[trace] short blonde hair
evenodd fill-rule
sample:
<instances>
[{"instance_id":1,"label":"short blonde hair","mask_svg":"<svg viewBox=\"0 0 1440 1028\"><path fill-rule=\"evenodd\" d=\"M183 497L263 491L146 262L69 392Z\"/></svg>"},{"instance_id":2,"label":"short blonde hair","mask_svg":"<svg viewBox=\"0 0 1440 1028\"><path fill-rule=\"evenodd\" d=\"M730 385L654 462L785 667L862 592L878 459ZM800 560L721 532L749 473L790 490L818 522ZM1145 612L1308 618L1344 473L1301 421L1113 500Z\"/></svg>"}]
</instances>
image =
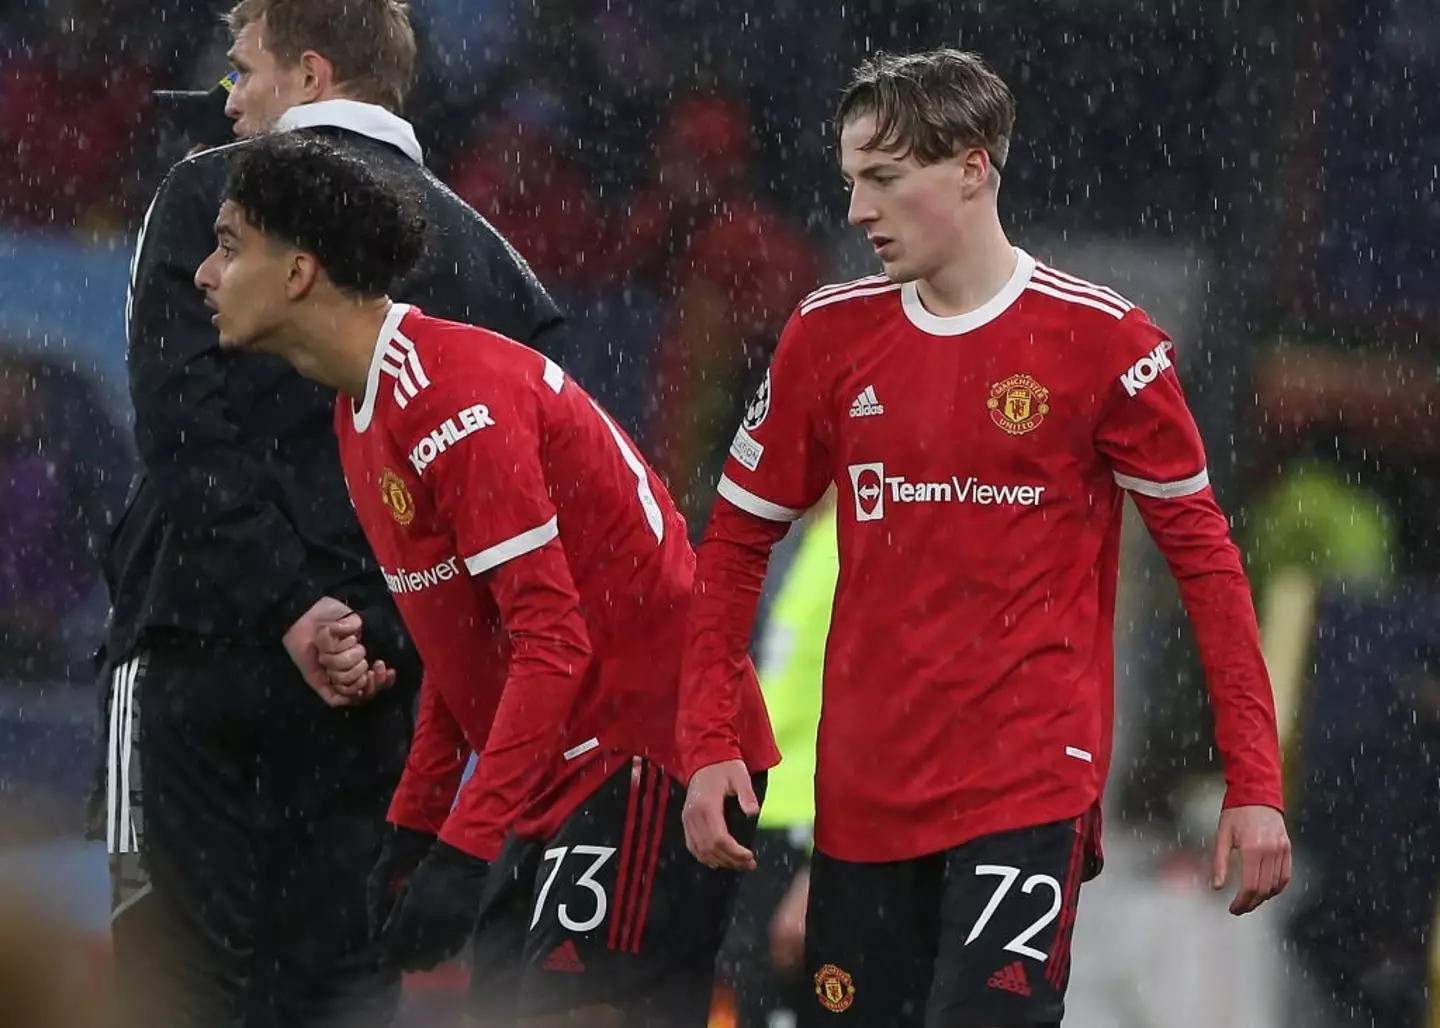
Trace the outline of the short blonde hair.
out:
<instances>
[{"instance_id":1,"label":"short blonde hair","mask_svg":"<svg viewBox=\"0 0 1440 1028\"><path fill-rule=\"evenodd\" d=\"M1002 169L1008 157L1016 113L1015 98L1004 81L975 53L948 48L900 56L879 53L859 66L837 105L834 124L837 135L854 119L869 114L876 118L875 131L863 150L886 149L913 156L923 164L937 163L971 147L987 150L993 168Z\"/></svg>"},{"instance_id":2,"label":"short blonde hair","mask_svg":"<svg viewBox=\"0 0 1440 1028\"><path fill-rule=\"evenodd\" d=\"M225 18L233 36L250 24L265 19L266 44L280 60L293 64L306 50L315 50L333 65L337 82L356 100L375 103L399 114L411 84L416 56L416 44L407 3L396 0L239 0Z\"/></svg>"}]
</instances>

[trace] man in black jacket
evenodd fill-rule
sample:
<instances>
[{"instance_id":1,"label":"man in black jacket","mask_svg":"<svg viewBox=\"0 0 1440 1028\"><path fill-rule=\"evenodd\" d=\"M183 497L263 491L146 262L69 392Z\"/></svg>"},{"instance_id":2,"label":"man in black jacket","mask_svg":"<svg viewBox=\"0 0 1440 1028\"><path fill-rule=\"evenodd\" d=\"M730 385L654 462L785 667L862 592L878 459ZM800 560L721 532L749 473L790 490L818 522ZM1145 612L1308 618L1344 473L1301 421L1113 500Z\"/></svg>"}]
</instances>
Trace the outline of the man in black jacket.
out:
<instances>
[{"instance_id":1,"label":"man in black jacket","mask_svg":"<svg viewBox=\"0 0 1440 1028\"><path fill-rule=\"evenodd\" d=\"M347 497L331 426L333 397L282 364L224 354L192 276L214 245L213 222L231 159L246 137L276 129L329 134L419 194L429 228L425 256L396 294L433 314L484 326L551 353L559 347L560 315L525 263L487 223L426 171L413 130L398 112L411 75L415 47L405 5L391 0L242 0L230 13L236 76L222 93L242 142L196 153L171 169L144 218L127 301L128 360L141 472L111 542L108 565L113 611L107 642L105 833L112 862L112 926L120 999L127 1025L244 1026L378 1025L387 1022L399 985L394 971L378 967L368 948L366 878L380 856L387 875L403 875L424 853L398 853L383 818L406 753L418 667ZM331 691L317 651L324 627L355 612L360 614L372 700L352 705Z\"/></svg>"}]
</instances>

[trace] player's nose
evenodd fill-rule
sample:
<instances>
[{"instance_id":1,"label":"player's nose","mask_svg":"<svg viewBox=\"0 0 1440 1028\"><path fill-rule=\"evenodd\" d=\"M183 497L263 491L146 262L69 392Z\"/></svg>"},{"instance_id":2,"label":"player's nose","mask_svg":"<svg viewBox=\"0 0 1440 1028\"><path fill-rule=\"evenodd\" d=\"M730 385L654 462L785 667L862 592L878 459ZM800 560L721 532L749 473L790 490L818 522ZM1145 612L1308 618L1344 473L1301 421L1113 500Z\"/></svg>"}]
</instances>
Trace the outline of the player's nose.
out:
<instances>
[{"instance_id":1,"label":"player's nose","mask_svg":"<svg viewBox=\"0 0 1440 1028\"><path fill-rule=\"evenodd\" d=\"M860 226L874 221L877 216L874 206L859 189L852 189L847 215L849 223L853 226Z\"/></svg>"},{"instance_id":2,"label":"player's nose","mask_svg":"<svg viewBox=\"0 0 1440 1028\"><path fill-rule=\"evenodd\" d=\"M193 281L196 288L207 294L213 284L212 271L214 252L201 263L195 273Z\"/></svg>"}]
</instances>

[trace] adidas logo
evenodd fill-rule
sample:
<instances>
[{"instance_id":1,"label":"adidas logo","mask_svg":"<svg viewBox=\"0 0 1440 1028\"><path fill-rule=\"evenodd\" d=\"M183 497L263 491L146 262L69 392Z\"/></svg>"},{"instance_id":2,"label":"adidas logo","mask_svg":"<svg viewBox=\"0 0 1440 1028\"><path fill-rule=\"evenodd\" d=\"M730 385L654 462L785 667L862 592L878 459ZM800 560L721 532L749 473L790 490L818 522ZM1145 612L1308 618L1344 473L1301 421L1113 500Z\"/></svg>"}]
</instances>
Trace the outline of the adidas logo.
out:
<instances>
[{"instance_id":1,"label":"adidas logo","mask_svg":"<svg viewBox=\"0 0 1440 1028\"><path fill-rule=\"evenodd\" d=\"M1005 990L1026 997L1031 996L1031 989L1022 963L1017 961L990 976L986 984L991 988Z\"/></svg>"},{"instance_id":2,"label":"adidas logo","mask_svg":"<svg viewBox=\"0 0 1440 1028\"><path fill-rule=\"evenodd\" d=\"M854 399L848 415L853 418L880 415L884 413L885 409L883 405L879 403L873 386L868 386Z\"/></svg>"},{"instance_id":3,"label":"adidas logo","mask_svg":"<svg viewBox=\"0 0 1440 1028\"><path fill-rule=\"evenodd\" d=\"M578 973L584 973L586 968L580 957L573 941L567 939L553 950L545 959L542 966L546 970L559 972Z\"/></svg>"}]
</instances>

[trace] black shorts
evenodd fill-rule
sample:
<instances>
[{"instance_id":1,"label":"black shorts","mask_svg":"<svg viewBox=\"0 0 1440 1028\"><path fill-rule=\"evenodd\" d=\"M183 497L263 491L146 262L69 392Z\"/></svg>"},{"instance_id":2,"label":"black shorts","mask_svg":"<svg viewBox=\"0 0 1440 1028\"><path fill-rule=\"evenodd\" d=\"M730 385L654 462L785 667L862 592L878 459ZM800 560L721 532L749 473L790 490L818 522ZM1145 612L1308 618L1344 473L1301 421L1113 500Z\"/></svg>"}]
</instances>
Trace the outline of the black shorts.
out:
<instances>
[{"instance_id":1,"label":"black shorts","mask_svg":"<svg viewBox=\"0 0 1440 1028\"><path fill-rule=\"evenodd\" d=\"M1080 884L1087 875L1087 840L1096 827L1093 814L1081 818L983 837L941 853L892 863L852 863L814 854L807 917L806 969L815 993L803 1009L801 1025L838 1025L833 1015L844 1012L847 1028L1040 1028L1061 1023L1070 964L1070 948Z\"/></svg>"},{"instance_id":2,"label":"black shorts","mask_svg":"<svg viewBox=\"0 0 1440 1028\"><path fill-rule=\"evenodd\" d=\"M508 839L492 870L477 929L472 964L472 1011L485 1023L506 1024L511 1018L546 1015L593 1006L609 1006L627 1011L627 1028L706 1028L713 987L716 956L725 932L739 875L704 867L687 851L681 817L686 790L654 764L637 757L606 780L548 841ZM738 841L749 846L756 827L733 803L727 818ZM757 795L763 796L763 776L756 776Z\"/></svg>"}]
</instances>

